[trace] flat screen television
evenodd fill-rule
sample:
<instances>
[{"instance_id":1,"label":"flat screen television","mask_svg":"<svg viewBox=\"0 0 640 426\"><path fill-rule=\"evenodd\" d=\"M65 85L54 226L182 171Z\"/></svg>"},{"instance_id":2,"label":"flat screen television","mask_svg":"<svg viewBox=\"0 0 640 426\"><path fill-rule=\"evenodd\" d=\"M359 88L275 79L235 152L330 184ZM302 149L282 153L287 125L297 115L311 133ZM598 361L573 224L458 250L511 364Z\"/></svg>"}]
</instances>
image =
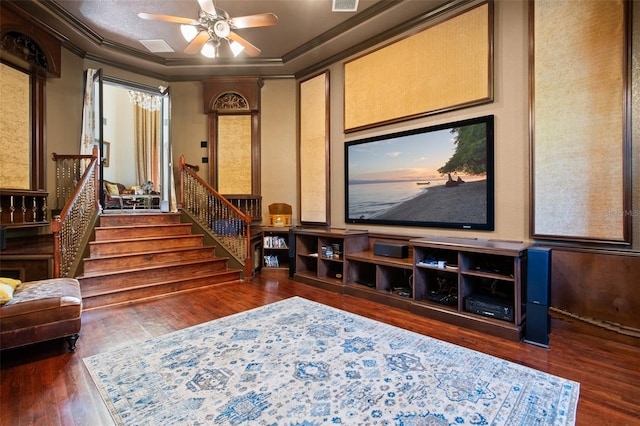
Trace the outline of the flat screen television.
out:
<instances>
[{"instance_id":1,"label":"flat screen television","mask_svg":"<svg viewBox=\"0 0 640 426\"><path fill-rule=\"evenodd\" d=\"M345 147L345 222L353 224L368 224L485 230L494 230L494 115L480 117L346 142Z\"/></svg>"}]
</instances>

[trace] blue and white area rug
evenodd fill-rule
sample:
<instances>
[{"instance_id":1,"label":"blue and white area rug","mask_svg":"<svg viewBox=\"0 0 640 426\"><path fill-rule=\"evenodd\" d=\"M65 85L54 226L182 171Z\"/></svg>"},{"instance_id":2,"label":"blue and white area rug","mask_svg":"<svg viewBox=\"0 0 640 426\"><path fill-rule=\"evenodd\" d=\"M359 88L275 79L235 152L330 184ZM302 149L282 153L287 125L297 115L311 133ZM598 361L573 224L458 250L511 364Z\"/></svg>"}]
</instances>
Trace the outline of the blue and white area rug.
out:
<instances>
[{"instance_id":1,"label":"blue and white area rug","mask_svg":"<svg viewBox=\"0 0 640 426\"><path fill-rule=\"evenodd\" d=\"M289 299L185 329L118 350L83 359L116 423L122 425L322 425L574 425L579 394L578 383L294 296Z\"/></svg>"}]
</instances>

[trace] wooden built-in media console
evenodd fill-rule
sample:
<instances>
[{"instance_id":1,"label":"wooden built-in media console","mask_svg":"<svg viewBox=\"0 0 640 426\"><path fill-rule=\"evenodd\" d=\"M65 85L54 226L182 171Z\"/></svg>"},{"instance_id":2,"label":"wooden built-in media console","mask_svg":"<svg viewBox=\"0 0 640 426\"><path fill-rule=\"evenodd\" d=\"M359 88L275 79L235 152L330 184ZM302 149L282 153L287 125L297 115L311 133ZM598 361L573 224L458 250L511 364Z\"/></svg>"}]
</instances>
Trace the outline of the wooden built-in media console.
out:
<instances>
[{"instance_id":1,"label":"wooden built-in media console","mask_svg":"<svg viewBox=\"0 0 640 426\"><path fill-rule=\"evenodd\" d=\"M390 237L370 235L367 231L318 228L296 228L296 271L293 279L323 288L377 302L457 325L516 341L522 338L525 319L526 273L527 244L517 242L437 236L422 238L394 236ZM376 255L372 249L375 242L409 245L408 255L405 259Z\"/></svg>"},{"instance_id":2,"label":"wooden built-in media console","mask_svg":"<svg viewBox=\"0 0 640 426\"><path fill-rule=\"evenodd\" d=\"M368 236L366 231L352 231L341 229L327 229L321 228L315 229L311 228L307 229L296 228L295 233L296 237L296 271L293 279L326 289L341 292L344 285L347 269L344 255L368 250ZM331 256L327 255L326 249L331 247Z\"/></svg>"},{"instance_id":3,"label":"wooden built-in media console","mask_svg":"<svg viewBox=\"0 0 640 426\"><path fill-rule=\"evenodd\" d=\"M414 251L414 289L412 311L441 320L513 340L521 340L525 318L524 307L526 303L526 245L522 243L476 239L437 237L412 240Z\"/></svg>"}]
</instances>

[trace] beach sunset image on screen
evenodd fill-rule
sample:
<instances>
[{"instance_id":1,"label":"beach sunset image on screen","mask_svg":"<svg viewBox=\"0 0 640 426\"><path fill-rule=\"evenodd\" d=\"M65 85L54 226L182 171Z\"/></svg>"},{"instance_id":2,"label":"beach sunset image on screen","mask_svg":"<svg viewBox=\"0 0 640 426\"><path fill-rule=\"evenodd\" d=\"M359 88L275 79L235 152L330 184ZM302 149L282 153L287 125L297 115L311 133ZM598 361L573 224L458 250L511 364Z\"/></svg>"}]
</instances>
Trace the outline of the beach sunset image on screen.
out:
<instances>
[{"instance_id":1,"label":"beach sunset image on screen","mask_svg":"<svg viewBox=\"0 0 640 426\"><path fill-rule=\"evenodd\" d=\"M493 115L348 142L345 146L345 189L346 207L345 218L347 223L362 223L492 230L494 226L493 197Z\"/></svg>"}]
</instances>

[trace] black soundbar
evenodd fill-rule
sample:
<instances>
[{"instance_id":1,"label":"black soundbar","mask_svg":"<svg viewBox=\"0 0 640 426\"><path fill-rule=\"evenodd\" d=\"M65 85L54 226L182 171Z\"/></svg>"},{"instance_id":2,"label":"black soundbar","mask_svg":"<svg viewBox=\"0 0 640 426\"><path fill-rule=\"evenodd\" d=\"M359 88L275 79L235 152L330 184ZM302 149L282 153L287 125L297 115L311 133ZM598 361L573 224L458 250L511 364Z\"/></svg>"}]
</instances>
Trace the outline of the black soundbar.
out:
<instances>
[{"instance_id":1,"label":"black soundbar","mask_svg":"<svg viewBox=\"0 0 640 426\"><path fill-rule=\"evenodd\" d=\"M389 257L400 258L408 258L408 245L389 243L379 242L375 242L373 249L374 255Z\"/></svg>"}]
</instances>

